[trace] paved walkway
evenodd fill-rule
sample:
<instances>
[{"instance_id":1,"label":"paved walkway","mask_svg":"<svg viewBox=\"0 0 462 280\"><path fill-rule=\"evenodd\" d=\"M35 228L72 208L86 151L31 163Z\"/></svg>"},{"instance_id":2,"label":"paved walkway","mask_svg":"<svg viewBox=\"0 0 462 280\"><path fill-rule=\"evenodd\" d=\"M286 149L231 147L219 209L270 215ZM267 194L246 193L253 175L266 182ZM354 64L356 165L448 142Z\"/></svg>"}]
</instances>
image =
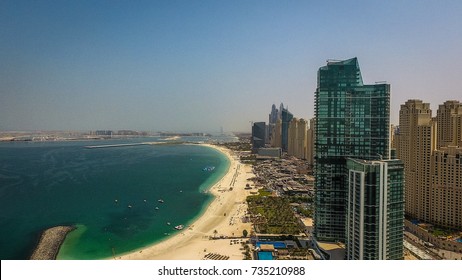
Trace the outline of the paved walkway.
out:
<instances>
[{"instance_id":1,"label":"paved walkway","mask_svg":"<svg viewBox=\"0 0 462 280\"><path fill-rule=\"evenodd\" d=\"M433 259L431 255L430 255L424 251L417 247L405 240L404 241L404 247L416 255L419 259L426 260L431 260Z\"/></svg>"}]
</instances>

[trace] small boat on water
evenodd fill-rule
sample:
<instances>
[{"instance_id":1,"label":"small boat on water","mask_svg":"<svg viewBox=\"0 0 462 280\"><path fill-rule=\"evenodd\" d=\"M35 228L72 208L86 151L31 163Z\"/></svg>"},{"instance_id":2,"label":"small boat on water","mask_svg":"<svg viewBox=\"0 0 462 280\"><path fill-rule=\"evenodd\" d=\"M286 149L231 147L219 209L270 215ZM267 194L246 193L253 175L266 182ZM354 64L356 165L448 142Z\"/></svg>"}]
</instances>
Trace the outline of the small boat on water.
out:
<instances>
[{"instance_id":1,"label":"small boat on water","mask_svg":"<svg viewBox=\"0 0 462 280\"><path fill-rule=\"evenodd\" d=\"M182 230L184 227L184 225L180 225L173 227L177 230Z\"/></svg>"},{"instance_id":2,"label":"small boat on water","mask_svg":"<svg viewBox=\"0 0 462 280\"><path fill-rule=\"evenodd\" d=\"M215 168L215 166L207 166L203 168L203 171L207 171L210 172L214 170Z\"/></svg>"},{"instance_id":3,"label":"small boat on water","mask_svg":"<svg viewBox=\"0 0 462 280\"><path fill-rule=\"evenodd\" d=\"M171 223L169 222L167 222L167 225L171 225Z\"/></svg>"},{"instance_id":4,"label":"small boat on water","mask_svg":"<svg viewBox=\"0 0 462 280\"><path fill-rule=\"evenodd\" d=\"M158 202L163 203L164 203L164 200L160 199L159 198Z\"/></svg>"},{"instance_id":5,"label":"small boat on water","mask_svg":"<svg viewBox=\"0 0 462 280\"><path fill-rule=\"evenodd\" d=\"M155 207L155 210L159 210L159 207Z\"/></svg>"},{"instance_id":6,"label":"small boat on water","mask_svg":"<svg viewBox=\"0 0 462 280\"><path fill-rule=\"evenodd\" d=\"M132 208L132 206L130 205L128 205L128 208Z\"/></svg>"}]
</instances>

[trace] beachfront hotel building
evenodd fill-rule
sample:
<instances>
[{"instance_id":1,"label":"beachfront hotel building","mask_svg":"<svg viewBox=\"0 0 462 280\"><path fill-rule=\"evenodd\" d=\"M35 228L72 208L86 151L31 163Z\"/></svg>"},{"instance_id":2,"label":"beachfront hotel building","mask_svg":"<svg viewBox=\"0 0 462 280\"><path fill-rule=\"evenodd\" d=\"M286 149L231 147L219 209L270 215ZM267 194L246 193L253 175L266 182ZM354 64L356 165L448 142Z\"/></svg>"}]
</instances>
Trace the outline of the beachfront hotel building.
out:
<instances>
[{"instance_id":1,"label":"beachfront hotel building","mask_svg":"<svg viewBox=\"0 0 462 280\"><path fill-rule=\"evenodd\" d=\"M379 83L364 86L357 58L353 58L345 61L328 61L326 66L321 67L318 71L318 81L315 96L315 119L314 130L315 145L314 149L315 159L315 195L314 236L317 241L345 242L348 230L346 221L347 213L348 175L347 162L348 158L367 160L388 160L390 156L390 125L389 121L390 109L390 85L385 83ZM403 256L394 256L399 259ZM402 226L404 221L400 220Z\"/></svg>"},{"instance_id":2,"label":"beachfront hotel building","mask_svg":"<svg viewBox=\"0 0 462 280\"><path fill-rule=\"evenodd\" d=\"M420 100L409 100L400 107L399 132L396 136L398 158L403 160L406 179L405 186L405 192L406 206L405 211L409 218L439 226L462 230L462 144L461 140L462 130L462 104L457 101L448 101L439 106L436 117L432 117L432 113L429 103L425 103Z\"/></svg>"},{"instance_id":3,"label":"beachfront hotel building","mask_svg":"<svg viewBox=\"0 0 462 280\"><path fill-rule=\"evenodd\" d=\"M353 260L378 260L403 259L403 231L404 209L404 169L401 160L386 160L372 161L357 159L347 159L348 187L346 201L346 234L345 238L346 258Z\"/></svg>"}]
</instances>

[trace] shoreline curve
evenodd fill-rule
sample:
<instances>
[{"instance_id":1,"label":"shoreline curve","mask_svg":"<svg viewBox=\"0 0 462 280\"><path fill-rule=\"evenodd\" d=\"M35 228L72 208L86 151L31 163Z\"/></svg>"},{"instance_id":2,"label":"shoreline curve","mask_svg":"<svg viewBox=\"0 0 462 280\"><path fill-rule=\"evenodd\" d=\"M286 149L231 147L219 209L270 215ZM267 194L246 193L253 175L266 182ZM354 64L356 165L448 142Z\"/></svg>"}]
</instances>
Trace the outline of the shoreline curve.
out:
<instances>
[{"instance_id":1,"label":"shoreline curve","mask_svg":"<svg viewBox=\"0 0 462 280\"><path fill-rule=\"evenodd\" d=\"M225 155L228 159L230 164L226 173L213 185L208 190L214 197L212 201L201 215L196 218L189 226L169 238L145 247L129 252L114 256L112 259L167 260L200 260L211 250L215 249L222 253L227 251L220 248L222 244L227 247L229 246L229 239L215 239L217 234L235 238L242 238L241 234L244 228L250 232L250 224L245 224L240 221L240 215L246 211L245 199L251 193L243 188L247 179L253 176L251 168L240 163L238 159L234 158L230 150L219 146L208 144L190 144L205 146L217 150ZM242 259L241 251L236 245L229 254L232 259Z\"/></svg>"}]
</instances>

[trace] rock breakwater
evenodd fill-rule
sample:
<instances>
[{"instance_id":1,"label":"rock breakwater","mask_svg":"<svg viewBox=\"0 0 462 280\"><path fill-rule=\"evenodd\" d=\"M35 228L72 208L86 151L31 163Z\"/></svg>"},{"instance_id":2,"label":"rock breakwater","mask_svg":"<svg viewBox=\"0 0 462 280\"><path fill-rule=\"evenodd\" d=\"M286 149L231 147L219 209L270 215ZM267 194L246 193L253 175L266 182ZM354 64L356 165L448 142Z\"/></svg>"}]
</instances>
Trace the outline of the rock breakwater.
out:
<instances>
[{"instance_id":1,"label":"rock breakwater","mask_svg":"<svg viewBox=\"0 0 462 280\"><path fill-rule=\"evenodd\" d=\"M40 239L37 246L33 252L30 258L32 260L52 260L56 259L56 257L62 244L66 238L67 234L77 228L74 226L57 226L45 230L41 235Z\"/></svg>"}]
</instances>

